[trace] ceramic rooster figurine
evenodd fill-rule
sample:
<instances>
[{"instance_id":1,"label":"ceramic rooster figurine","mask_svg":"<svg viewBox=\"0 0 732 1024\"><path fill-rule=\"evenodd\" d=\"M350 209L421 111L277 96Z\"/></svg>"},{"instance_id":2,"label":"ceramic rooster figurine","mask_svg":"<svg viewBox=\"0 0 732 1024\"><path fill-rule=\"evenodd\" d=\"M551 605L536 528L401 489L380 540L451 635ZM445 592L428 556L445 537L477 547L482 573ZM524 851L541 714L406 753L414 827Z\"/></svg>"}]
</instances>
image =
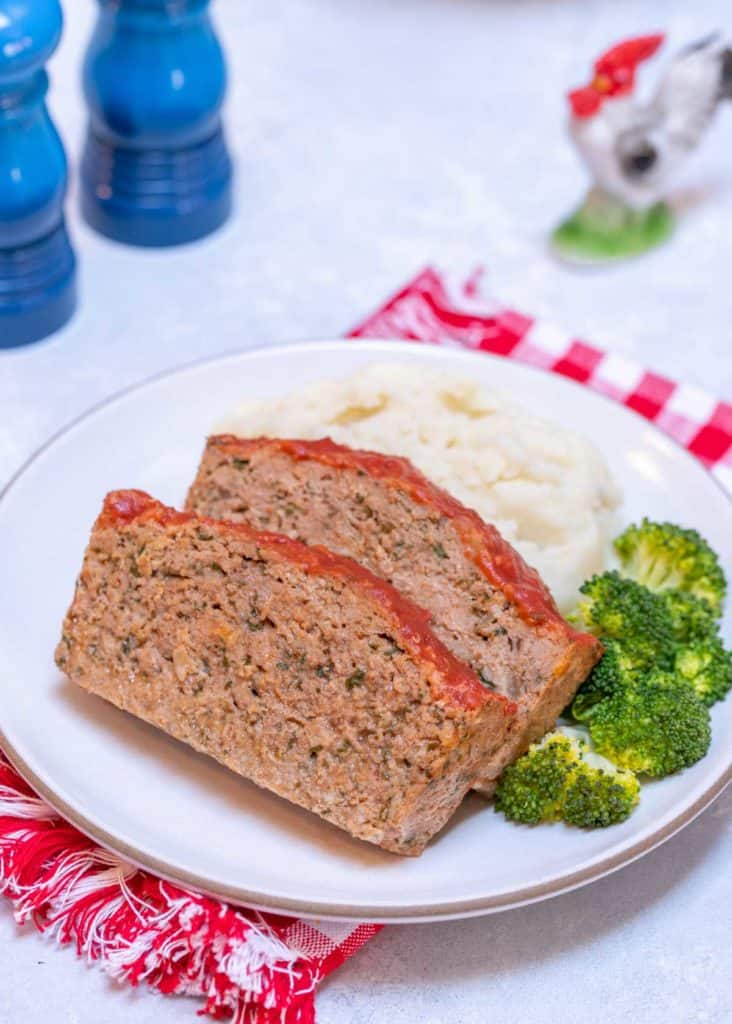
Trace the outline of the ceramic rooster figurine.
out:
<instances>
[{"instance_id":1,"label":"ceramic rooster figurine","mask_svg":"<svg viewBox=\"0 0 732 1024\"><path fill-rule=\"evenodd\" d=\"M593 82L570 93L570 135L595 181L583 205L553 233L553 243L560 255L575 262L601 262L638 254L662 242L674 228L674 214L664 199L671 181L686 155L696 148L710 124L721 101L732 98L732 49L715 34L681 51L667 69L652 99L642 103L634 93L637 69L641 63L654 55L665 39L661 34L628 39L609 50L595 62Z\"/></svg>"}]
</instances>

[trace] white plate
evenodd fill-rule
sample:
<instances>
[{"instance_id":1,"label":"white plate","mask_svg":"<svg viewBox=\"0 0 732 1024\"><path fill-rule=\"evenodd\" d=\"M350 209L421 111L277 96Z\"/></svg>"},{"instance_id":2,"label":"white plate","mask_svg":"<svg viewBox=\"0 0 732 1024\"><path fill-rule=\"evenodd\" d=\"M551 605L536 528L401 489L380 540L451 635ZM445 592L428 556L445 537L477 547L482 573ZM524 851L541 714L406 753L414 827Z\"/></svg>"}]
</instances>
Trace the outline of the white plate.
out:
<instances>
[{"instance_id":1,"label":"white plate","mask_svg":"<svg viewBox=\"0 0 732 1024\"><path fill-rule=\"evenodd\" d=\"M3 564L0 604L0 744L36 789L86 833L135 862L184 884L257 907L345 919L424 920L475 915L541 899L598 878L652 849L690 821L721 791L732 773L732 700L713 708L713 745L705 760L680 775L644 787L640 809L623 825L587 833L558 825L533 829L511 825L473 796L453 821L419 859L401 859L352 839L321 820L261 790L155 730L67 683L54 667L53 652L92 522L108 489L139 486L170 504L180 504L196 468L204 437L222 414L247 395L276 395L323 376L346 374L368 362L388 358L467 372L487 386L507 390L529 408L587 435L603 451L625 492L624 518L654 515L697 527L721 554L728 571L732 562L729 500L697 462L637 415L562 378L493 357L403 343L337 341L246 352L195 365L150 381L99 406L48 443L9 485L0 501Z\"/></svg>"}]
</instances>

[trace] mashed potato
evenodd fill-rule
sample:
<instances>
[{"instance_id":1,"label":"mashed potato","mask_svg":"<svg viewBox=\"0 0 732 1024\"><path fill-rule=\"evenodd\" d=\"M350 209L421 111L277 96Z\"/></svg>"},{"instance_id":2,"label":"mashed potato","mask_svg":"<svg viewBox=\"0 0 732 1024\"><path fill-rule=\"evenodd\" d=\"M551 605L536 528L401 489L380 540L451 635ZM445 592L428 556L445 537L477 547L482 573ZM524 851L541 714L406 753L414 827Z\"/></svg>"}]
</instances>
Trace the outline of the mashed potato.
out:
<instances>
[{"instance_id":1,"label":"mashed potato","mask_svg":"<svg viewBox=\"0 0 732 1024\"><path fill-rule=\"evenodd\" d=\"M581 582L605 566L609 537L620 495L601 456L584 438L549 422L533 416L504 396L484 390L472 380L430 368L396 364L370 365L347 379L327 380L278 400L248 401L219 424L219 429L245 436L263 435L312 439L329 436L339 443L407 457L431 479L493 524L539 571L564 611L573 605Z\"/></svg>"}]
</instances>

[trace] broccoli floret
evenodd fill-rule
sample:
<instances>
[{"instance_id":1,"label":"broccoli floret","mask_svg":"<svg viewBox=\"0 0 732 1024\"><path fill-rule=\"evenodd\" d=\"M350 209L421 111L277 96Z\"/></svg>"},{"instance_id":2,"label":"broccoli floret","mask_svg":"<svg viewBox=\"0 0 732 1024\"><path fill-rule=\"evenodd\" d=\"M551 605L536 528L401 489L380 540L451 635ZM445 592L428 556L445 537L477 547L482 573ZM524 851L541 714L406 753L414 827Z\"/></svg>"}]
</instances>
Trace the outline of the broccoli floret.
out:
<instances>
[{"instance_id":1,"label":"broccoli floret","mask_svg":"<svg viewBox=\"0 0 732 1024\"><path fill-rule=\"evenodd\" d=\"M629 677L607 697L590 704L573 706L573 715L587 726L596 749L620 767L657 777L663 777L693 764L706 754L711 740L709 712L688 682L671 673L656 671L639 678Z\"/></svg>"},{"instance_id":2,"label":"broccoli floret","mask_svg":"<svg viewBox=\"0 0 732 1024\"><path fill-rule=\"evenodd\" d=\"M701 701L708 706L724 698L732 687L732 652L726 650L721 640L716 636L708 636L679 649L676 656L675 665L675 672L691 685Z\"/></svg>"},{"instance_id":3,"label":"broccoli floret","mask_svg":"<svg viewBox=\"0 0 732 1024\"><path fill-rule=\"evenodd\" d=\"M567 713L575 718L580 719L585 711L600 700L606 699L624 687L633 676L633 665L625 660L621 645L613 640L605 640L605 651L602 657L578 691Z\"/></svg>"},{"instance_id":4,"label":"broccoli floret","mask_svg":"<svg viewBox=\"0 0 732 1024\"><path fill-rule=\"evenodd\" d=\"M495 807L511 820L531 825L562 820L569 824L585 828L604 827L624 821L638 803L640 788L634 773L617 768L608 761L593 752L583 730L561 728L550 734L504 771L496 791Z\"/></svg>"},{"instance_id":5,"label":"broccoli floret","mask_svg":"<svg viewBox=\"0 0 732 1024\"><path fill-rule=\"evenodd\" d=\"M579 589L582 595L573 619L582 623L586 629L605 640L616 640L621 646L624 665L629 668L644 669L655 666L670 667L673 660L674 639L671 618L663 599L635 581L612 571L592 577Z\"/></svg>"},{"instance_id":6,"label":"broccoli floret","mask_svg":"<svg viewBox=\"0 0 732 1024\"><path fill-rule=\"evenodd\" d=\"M562 803L563 819L566 823L585 828L607 827L627 819L639 802L640 785L635 775L630 771L615 767L612 763L602 758L606 767L596 767L586 764L572 776Z\"/></svg>"},{"instance_id":7,"label":"broccoli floret","mask_svg":"<svg viewBox=\"0 0 732 1024\"><path fill-rule=\"evenodd\" d=\"M715 553L696 531L644 519L639 526L630 526L614 543L622 565L622 573L608 572L592 578L580 588L582 596L574 619L603 640L606 653L576 695L569 713L587 727L596 750L622 768L660 778L691 765L706 754L711 739L708 707L732 689L732 653L725 650L716 630L727 584Z\"/></svg>"},{"instance_id":8,"label":"broccoli floret","mask_svg":"<svg viewBox=\"0 0 732 1024\"><path fill-rule=\"evenodd\" d=\"M657 523L644 519L640 525L629 526L616 540L614 545L624 573L655 592L676 589L706 600L716 615L720 615L726 590L726 580L717 556L697 531L668 523Z\"/></svg>"},{"instance_id":9,"label":"broccoli floret","mask_svg":"<svg viewBox=\"0 0 732 1024\"><path fill-rule=\"evenodd\" d=\"M538 824L542 822L561 820L561 801L568 777L577 759L577 754L570 742L559 734L549 734L541 743L535 744L513 764L505 768L498 785L494 801L495 808L511 820L527 824Z\"/></svg>"},{"instance_id":10,"label":"broccoli floret","mask_svg":"<svg viewBox=\"0 0 732 1024\"><path fill-rule=\"evenodd\" d=\"M675 639L682 644L687 644L714 635L717 630L717 624L715 612L707 600L697 597L690 593L674 589L670 589L660 593L670 616Z\"/></svg>"}]
</instances>

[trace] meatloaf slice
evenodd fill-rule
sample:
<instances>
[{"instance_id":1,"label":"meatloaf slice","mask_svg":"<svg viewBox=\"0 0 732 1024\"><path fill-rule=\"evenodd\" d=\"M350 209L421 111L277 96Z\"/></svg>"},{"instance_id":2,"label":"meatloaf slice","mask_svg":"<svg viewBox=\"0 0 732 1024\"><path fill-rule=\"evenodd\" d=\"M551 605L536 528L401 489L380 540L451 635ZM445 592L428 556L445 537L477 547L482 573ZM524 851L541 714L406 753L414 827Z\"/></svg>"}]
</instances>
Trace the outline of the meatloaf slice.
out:
<instances>
[{"instance_id":1,"label":"meatloaf slice","mask_svg":"<svg viewBox=\"0 0 732 1024\"><path fill-rule=\"evenodd\" d=\"M476 779L482 761L502 744L515 716L515 704L483 687L474 672L454 657L430 631L425 614L383 581L349 559L271 533L176 512L137 490L110 493L94 526L55 660L73 681L214 758L262 786L318 814L355 836L400 854L417 855L451 815Z\"/></svg>"},{"instance_id":2,"label":"meatloaf slice","mask_svg":"<svg viewBox=\"0 0 732 1024\"><path fill-rule=\"evenodd\" d=\"M429 481L406 460L342 447L329 440L309 441L221 436L209 439L195 482L188 495L187 508L196 512L274 530L309 543L323 544L360 562L429 611L434 632L454 654L471 665L487 687L518 702L520 721L496 756L487 759L477 789L489 796L503 767L549 730L599 657L601 649L597 639L574 631L562 617L542 580L492 526Z\"/></svg>"}]
</instances>

